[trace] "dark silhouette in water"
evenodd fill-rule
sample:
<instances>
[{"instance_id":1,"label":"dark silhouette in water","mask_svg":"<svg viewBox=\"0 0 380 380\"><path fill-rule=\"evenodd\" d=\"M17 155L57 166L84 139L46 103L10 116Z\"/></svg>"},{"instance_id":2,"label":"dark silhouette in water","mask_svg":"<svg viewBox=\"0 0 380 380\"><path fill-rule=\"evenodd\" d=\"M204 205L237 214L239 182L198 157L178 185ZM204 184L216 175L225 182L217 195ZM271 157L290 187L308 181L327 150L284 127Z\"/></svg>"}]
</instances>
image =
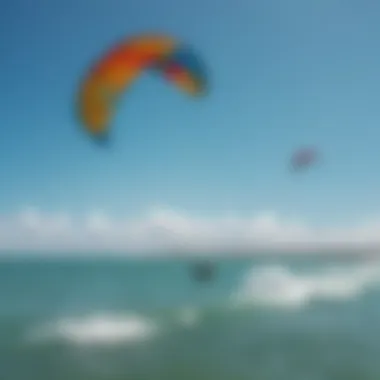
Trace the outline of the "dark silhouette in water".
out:
<instances>
[{"instance_id":1,"label":"dark silhouette in water","mask_svg":"<svg viewBox=\"0 0 380 380\"><path fill-rule=\"evenodd\" d=\"M215 273L214 275L215 270L214 265L210 262L204 261L206 262L201 262L193 265L191 269L191 275L194 280L200 282L209 282L213 280Z\"/></svg>"}]
</instances>

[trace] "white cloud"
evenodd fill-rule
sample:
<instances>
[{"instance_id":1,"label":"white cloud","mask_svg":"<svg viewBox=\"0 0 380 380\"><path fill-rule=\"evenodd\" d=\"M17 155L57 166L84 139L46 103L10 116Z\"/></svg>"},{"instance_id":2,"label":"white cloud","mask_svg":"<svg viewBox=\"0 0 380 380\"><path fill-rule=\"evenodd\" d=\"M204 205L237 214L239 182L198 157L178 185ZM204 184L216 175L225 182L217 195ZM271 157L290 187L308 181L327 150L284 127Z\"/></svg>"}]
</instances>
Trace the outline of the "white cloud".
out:
<instances>
[{"instance_id":1,"label":"white cloud","mask_svg":"<svg viewBox=\"0 0 380 380\"><path fill-rule=\"evenodd\" d=\"M133 254L153 253L158 254L174 252L178 254L197 253L227 252L236 254L240 252L253 253L267 250L284 251L306 251L347 249L367 249L380 246L380 219L342 228L334 226L320 228L312 227L304 222L281 217L272 212L264 212L245 218L233 216L214 218L192 216L166 208L155 208L138 218L117 219L98 211L83 217L76 217L58 213L52 215L30 207L17 214L0 216L0 250L5 251L13 250L28 251L59 251L63 252L78 251L120 252Z\"/></svg>"}]
</instances>

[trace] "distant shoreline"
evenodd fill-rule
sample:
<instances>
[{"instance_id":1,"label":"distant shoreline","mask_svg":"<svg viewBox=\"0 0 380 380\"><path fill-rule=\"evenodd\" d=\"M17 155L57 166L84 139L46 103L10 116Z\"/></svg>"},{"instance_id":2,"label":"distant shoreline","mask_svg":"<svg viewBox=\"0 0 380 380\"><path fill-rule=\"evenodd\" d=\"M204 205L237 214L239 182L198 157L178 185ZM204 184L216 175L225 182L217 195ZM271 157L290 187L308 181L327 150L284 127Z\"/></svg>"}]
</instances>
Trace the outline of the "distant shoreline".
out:
<instances>
[{"instance_id":1,"label":"distant shoreline","mask_svg":"<svg viewBox=\"0 0 380 380\"><path fill-rule=\"evenodd\" d=\"M332 259L373 258L380 258L380 247L361 247L357 248L324 249L316 250L305 250L303 251L299 248L292 250L276 250L244 251L206 252L202 253L198 252L176 252L172 251L162 252L141 252L133 253L129 252L103 251L58 251L45 249L40 251L34 250L29 251L23 250L0 250L0 262L5 261L33 261L37 260L50 261L57 260L62 261L71 260L128 261L156 261L179 260L183 261L204 260L221 261L259 259L278 259L282 258L297 259L313 259L328 258Z\"/></svg>"}]
</instances>

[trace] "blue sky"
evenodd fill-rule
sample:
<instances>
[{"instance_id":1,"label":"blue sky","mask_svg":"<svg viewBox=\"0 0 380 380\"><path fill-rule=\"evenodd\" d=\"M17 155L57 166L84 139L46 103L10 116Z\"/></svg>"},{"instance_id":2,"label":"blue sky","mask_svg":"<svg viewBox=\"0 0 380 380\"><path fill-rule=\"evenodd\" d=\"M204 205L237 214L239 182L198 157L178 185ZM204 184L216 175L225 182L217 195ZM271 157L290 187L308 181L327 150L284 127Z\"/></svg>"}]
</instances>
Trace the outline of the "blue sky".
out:
<instances>
[{"instance_id":1,"label":"blue sky","mask_svg":"<svg viewBox=\"0 0 380 380\"><path fill-rule=\"evenodd\" d=\"M100 208L114 215L138 213L151 205L162 204L206 215L234 212L242 215L258 210L274 210L281 214L297 214L320 225L331 221L342 224L361 216L380 214L380 149L380 96L379 4L372 1L282 0L236 1L211 0L180 1L160 0L123 1L115 0L34 0L4 0L0 16L0 101L0 213L10 213L26 205L34 205L48 211L63 210L74 213ZM153 30L172 34L196 47L210 69L211 90L207 98L195 101L184 96L171 86L155 77L144 75L124 97L114 121L113 144L109 149L102 149L87 138L74 116L74 96L81 78L92 61L121 37ZM305 174L294 176L286 168L292 150L304 144L318 145L324 161Z\"/></svg>"}]
</instances>

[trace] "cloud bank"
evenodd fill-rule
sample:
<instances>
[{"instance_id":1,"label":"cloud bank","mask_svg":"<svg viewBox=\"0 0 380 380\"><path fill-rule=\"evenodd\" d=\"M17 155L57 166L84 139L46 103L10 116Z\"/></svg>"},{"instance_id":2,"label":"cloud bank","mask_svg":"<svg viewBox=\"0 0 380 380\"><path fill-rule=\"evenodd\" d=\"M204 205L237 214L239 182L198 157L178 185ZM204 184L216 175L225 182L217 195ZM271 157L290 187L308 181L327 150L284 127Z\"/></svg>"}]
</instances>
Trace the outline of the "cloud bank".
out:
<instances>
[{"instance_id":1,"label":"cloud bank","mask_svg":"<svg viewBox=\"0 0 380 380\"><path fill-rule=\"evenodd\" d=\"M120 219L96 211L83 217L75 217L70 215L45 213L37 209L31 208L13 215L0 216L0 251L81 252L95 252L133 254L139 255L148 254L175 254L179 255L220 253L233 254L243 253L250 254L268 251L285 252L314 252L320 250L368 249L374 247L380 247L380 219L361 223L350 227L340 228L331 226L322 228L313 227L305 222L282 217L273 212L264 212L248 217L225 216L216 218L198 217L175 211L168 208L154 208L140 217Z\"/></svg>"}]
</instances>

